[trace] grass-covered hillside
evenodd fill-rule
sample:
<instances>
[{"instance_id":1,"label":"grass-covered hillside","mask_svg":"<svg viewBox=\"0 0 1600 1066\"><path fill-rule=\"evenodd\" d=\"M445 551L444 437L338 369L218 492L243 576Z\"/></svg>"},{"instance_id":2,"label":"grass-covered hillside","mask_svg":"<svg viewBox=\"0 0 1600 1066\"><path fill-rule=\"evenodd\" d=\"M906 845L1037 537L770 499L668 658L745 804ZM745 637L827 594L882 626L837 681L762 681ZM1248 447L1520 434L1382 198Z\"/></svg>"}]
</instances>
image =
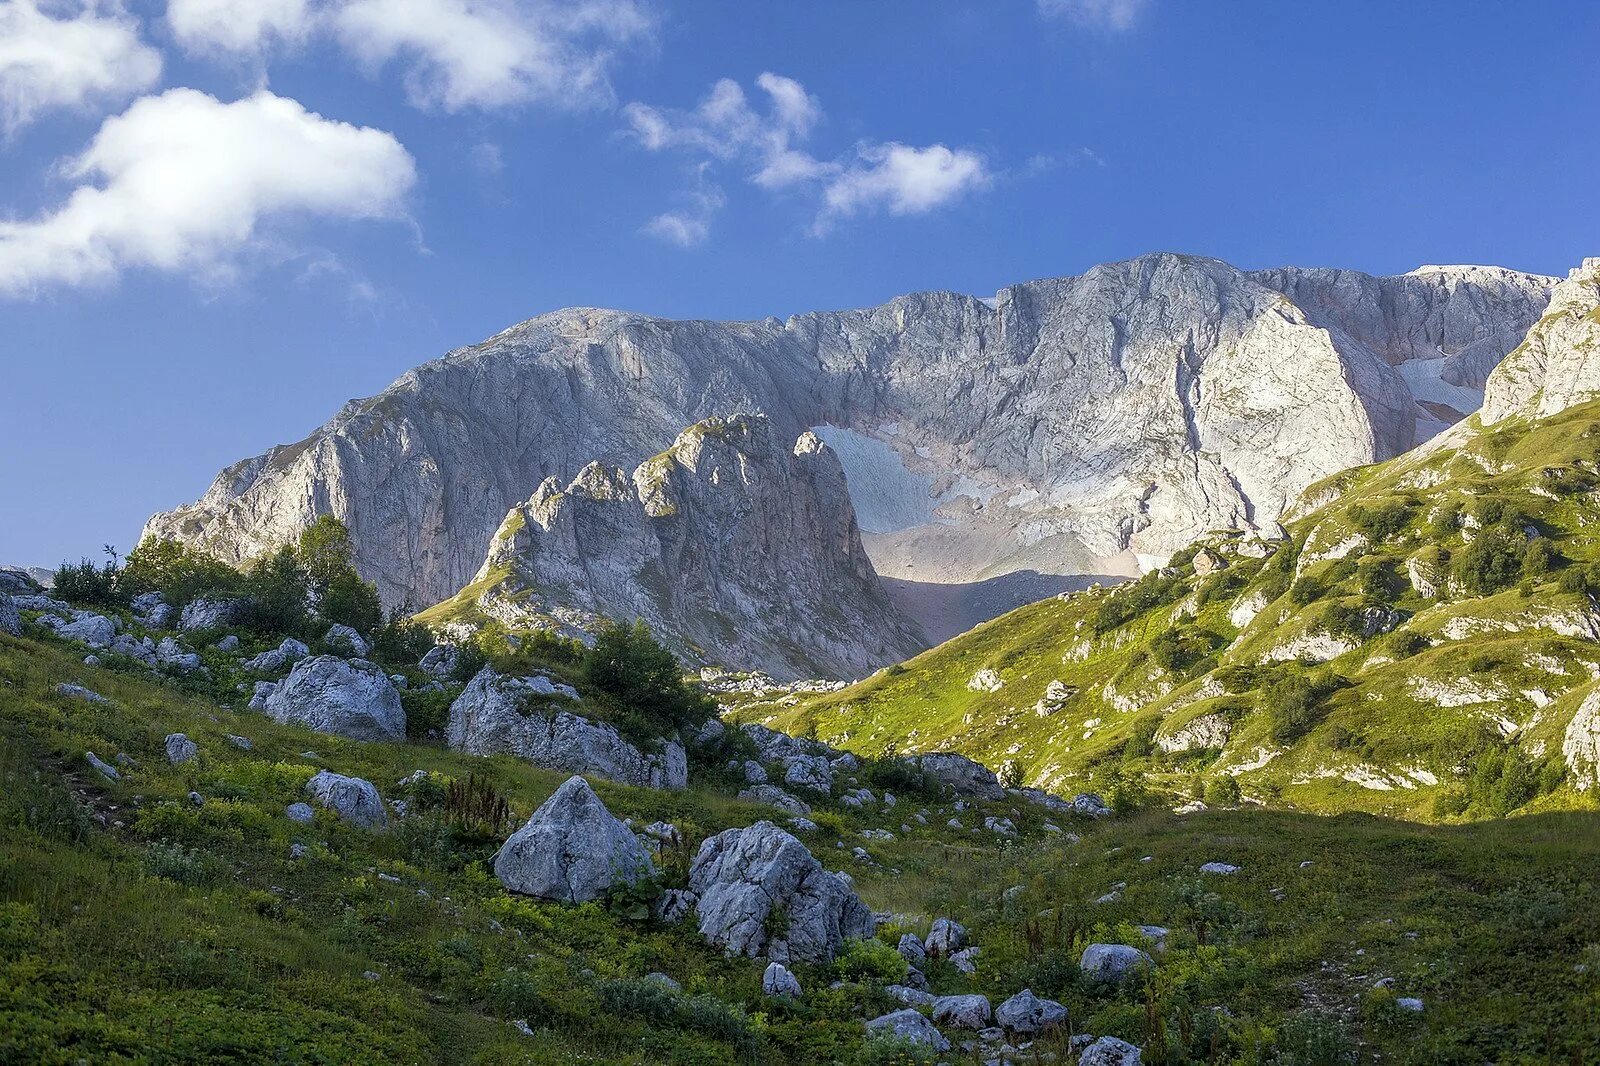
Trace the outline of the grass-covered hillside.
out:
<instances>
[{"instance_id":1,"label":"grass-covered hillside","mask_svg":"<svg viewBox=\"0 0 1600 1066\"><path fill-rule=\"evenodd\" d=\"M1247 800L1317 812L1357 810L1442 820L1592 806L1594 714L1581 706L1600 676L1600 538L1600 403L1589 402L1537 423L1513 417L1486 431L1470 419L1430 447L1379 465L1351 470L1311 488L1279 541L1219 532L1135 582L1028 605L839 692L742 700L735 714L862 752L956 750L1032 784L1067 792L1091 785L1119 793L1125 802L1205 800L1215 807Z\"/></svg>"},{"instance_id":2,"label":"grass-covered hillside","mask_svg":"<svg viewBox=\"0 0 1600 1066\"><path fill-rule=\"evenodd\" d=\"M1553 813L1503 822L1438 828L1270 812L1149 813L1090 822L1050 815L1074 833L1044 833L1044 813L1015 798L965 808L907 791L896 809L851 810L818 795L805 841L831 869L847 869L870 907L897 915L830 965L794 966L805 990L799 1000L762 996L762 960L723 958L687 924L665 925L647 917L635 893L573 907L509 894L486 863L500 842L564 777L507 757L475 760L427 743L361 743L318 734L191 694L135 671L83 666L80 650L49 637L0 638L0 1062L915 1063L932 1057L864 1038L863 1021L901 1006L883 990L906 972L892 945L937 915L958 918L982 950L970 975L944 960L925 966L934 993L984 993L996 1003L1025 986L1066 1006L1067 1022L1014 1056L1016 1062L1072 1061L1071 1033L1121 1036L1143 1049L1143 1062L1579 1062L1600 1040L1600 827L1589 813ZM714 771L699 766L686 793L593 784L618 817L677 822L688 843L663 857L663 884L676 883L701 836L779 814L733 797ZM381 832L353 828L322 809L304 826L284 816L322 767L367 778L410 808ZM1087 943L1142 944L1157 960L1150 978L1118 987L1087 981L1076 962ZM197 760L169 766L162 741L179 730L198 744ZM956 1047L943 1062L985 1062L993 1053L961 1049L975 1034L948 1029ZM985 815L1014 818L1017 838L971 831ZM99 704L56 692L60 682L81 683L107 699ZM511 808L503 820L479 800L484 785ZM115 782L90 769L88 751L119 767ZM1239 866L1232 876L1199 873L1208 861Z\"/></svg>"}]
</instances>

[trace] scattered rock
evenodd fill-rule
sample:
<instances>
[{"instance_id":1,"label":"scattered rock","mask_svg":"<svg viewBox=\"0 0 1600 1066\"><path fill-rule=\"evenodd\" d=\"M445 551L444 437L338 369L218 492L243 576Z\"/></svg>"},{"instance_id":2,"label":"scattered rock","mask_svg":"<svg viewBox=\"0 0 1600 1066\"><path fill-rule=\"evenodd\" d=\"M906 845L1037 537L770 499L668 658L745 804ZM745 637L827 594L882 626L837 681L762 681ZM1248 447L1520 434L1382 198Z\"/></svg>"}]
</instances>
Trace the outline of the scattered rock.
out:
<instances>
[{"instance_id":1,"label":"scattered rock","mask_svg":"<svg viewBox=\"0 0 1600 1066\"><path fill-rule=\"evenodd\" d=\"M784 782L790 786L810 789L821 792L829 792L833 784L831 767L826 757L821 755L802 755L791 755L782 760L784 768Z\"/></svg>"},{"instance_id":2,"label":"scattered rock","mask_svg":"<svg viewBox=\"0 0 1600 1066\"><path fill-rule=\"evenodd\" d=\"M892 998L909 1006L931 1006L937 998L928 992L901 984L893 984L885 987L884 991Z\"/></svg>"},{"instance_id":3,"label":"scattered rock","mask_svg":"<svg viewBox=\"0 0 1600 1066\"><path fill-rule=\"evenodd\" d=\"M58 695L97 704L108 705L112 702L107 698L92 690L77 684L64 682L58 684L54 690Z\"/></svg>"},{"instance_id":4,"label":"scattered rock","mask_svg":"<svg viewBox=\"0 0 1600 1066\"><path fill-rule=\"evenodd\" d=\"M1005 793L993 771L960 754L944 752L917 756L914 761L919 768L959 796L970 796L987 799L1002 799Z\"/></svg>"},{"instance_id":5,"label":"scattered rock","mask_svg":"<svg viewBox=\"0 0 1600 1066\"><path fill-rule=\"evenodd\" d=\"M0 594L0 633L12 636L17 636L21 635L22 623L20 610L14 598L9 595Z\"/></svg>"},{"instance_id":6,"label":"scattered rock","mask_svg":"<svg viewBox=\"0 0 1600 1066\"><path fill-rule=\"evenodd\" d=\"M1099 982L1120 982L1152 965L1153 961L1147 953L1129 945L1096 943L1086 947L1080 959L1080 968L1085 977Z\"/></svg>"},{"instance_id":7,"label":"scattered rock","mask_svg":"<svg viewBox=\"0 0 1600 1066\"><path fill-rule=\"evenodd\" d=\"M912 933L904 933L901 937L897 946L898 953L912 966L919 967L923 965L927 957L927 953L922 940Z\"/></svg>"},{"instance_id":8,"label":"scattered rock","mask_svg":"<svg viewBox=\"0 0 1600 1066\"><path fill-rule=\"evenodd\" d=\"M195 743L183 733L174 733L166 736L164 742L166 755L170 764L177 765L191 761L198 757L198 749Z\"/></svg>"},{"instance_id":9,"label":"scattered rock","mask_svg":"<svg viewBox=\"0 0 1600 1066\"><path fill-rule=\"evenodd\" d=\"M667 889L653 904L653 916L662 923L675 924L689 917L693 912L697 899L693 892L681 889Z\"/></svg>"},{"instance_id":10,"label":"scattered rock","mask_svg":"<svg viewBox=\"0 0 1600 1066\"><path fill-rule=\"evenodd\" d=\"M287 638L277 647L260 653L241 664L244 669L252 672L275 674L310 656L310 649L302 642L293 638Z\"/></svg>"},{"instance_id":11,"label":"scattered rock","mask_svg":"<svg viewBox=\"0 0 1600 1066\"><path fill-rule=\"evenodd\" d=\"M246 737L228 734L224 736L233 746L241 750L253 750L253 742Z\"/></svg>"},{"instance_id":12,"label":"scattered rock","mask_svg":"<svg viewBox=\"0 0 1600 1066\"><path fill-rule=\"evenodd\" d=\"M738 792L737 798L748 801L764 803L794 815L807 815L812 810L808 804L772 784L762 784Z\"/></svg>"},{"instance_id":13,"label":"scattered rock","mask_svg":"<svg viewBox=\"0 0 1600 1066\"><path fill-rule=\"evenodd\" d=\"M369 781L322 770L309 780L306 789L319 804L334 811L344 821L363 828L381 827L387 823L385 808L377 789Z\"/></svg>"},{"instance_id":14,"label":"scattered rock","mask_svg":"<svg viewBox=\"0 0 1600 1066\"><path fill-rule=\"evenodd\" d=\"M1078 1060L1078 1066L1139 1066L1142 1058L1140 1050L1133 1045L1115 1037L1105 1036L1090 1043L1082 1052Z\"/></svg>"},{"instance_id":15,"label":"scattered rock","mask_svg":"<svg viewBox=\"0 0 1600 1066\"><path fill-rule=\"evenodd\" d=\"M1199 867L1199 872L1203 874L1230 876L1239 872L1241 868L1235 865L1221 862L1207 862Z\"/></svg>"},{"instance_id":16,"label":"scattered rock","mask_svg":"<svg viewBox=\"0 0 1600 1066\"><path fill-rule=\"evenodd\" d=\"M682 987L680 983L665 973L657 971L646 975L642 980L648 983L654 984L673 992L682 992Z\"/></svg>"},{"instance_id":17,"label":"scattered rock","mask_svg":"<svg viewBox=\"0 0 1600 1066\"><path fill-rule=\"evenodd\" d=\"M971 975L976 972L977 959L981 952L980 948L976 946L969 946L950 955L949 960L956 969L965 974Z\"/></svg>"},{"instance_id":18,"label":"scattered rock","mask_svg":"<svg viewBox=\"0 0 1600 1066\"><path fill-rule=\"evenodd\" d=\"M767 966L762 978L762 987L763 995L771 997L782 996L799 999L802 993L801 986L797 978L780 962L771 962Z\"/></svg>"},{"instance_id":19,"label":"scattered rock","mask_svg":"<svg viewBox=\"0 0 1600 1066\"><path fill-rule=\"evenodd\" d=\"M1090 793L1081 793L1073 797L1071 804L1073 809L1076 813L1097 818L1110 816L1113 812L1098 794Z\"/></svg>"},{"instance_id":20,"label":"scattered rock","mask_svg":"<svg viewBox=\"0 0 1600 1066\"><path fill-rule=\"evenodd\" d=\"M932 1020L939 1026L952 1026L975 1030L983 1029L988 1026L992 1017L991 1003L986 996L975 994L941 996L933 1002Z\"/></svg>"},{"instance_id":21,"label":"scattered rock","mask_svg":"<svg viewBox=\"0 0 1600 1066\"><path fill-rule=\"evenodd\" d=\"M647 753L626 740L615 728L562 709L546 714L529 707L531 701L576 700L577 692L541 676L519 678L500 675L487 665L477 674L451 706L445 738L452 749L479 755L510 753L542 767L580 774L595 774L627 784L645 787L680 789L687 787L687 754L676 740L659 740L660 751Z\"/></svg>"},{"instance_id":22,"label":"scattered rock","mask_svg":"<svg viewBox=\"0 0 1600 1066\"><path fill-rule=\"evenodd\" d=\"M213 648L218 651L226 653L233 653L238 651L241 645L239 638L236 635L228 634L214 644Z\"/></svg>"},{"instance_id":23,"label":"scattered rock","mask_svg":"<svg viewBox=\"0 0 1600 1066\"><path fill-rule=\"evenodd\" d=\"M376 741L405 739L406 716L397 691L379 666L363 660L346 660L326 655L303 659L264 701L265 711L277 722L300 724L317 731L359 740Z\"/></svg>"},{"instance_id":24,"label":"scattered rock","mask_svg":"<svg viewBox=\"0 0 1600 1066\"><path fill-rule=\"evenodd\" d=\"M370 646L357 630L343 623L333 625L324 636L323 643L332 650L357 658L364 658L370 654Z\"/></svg>"},{"instance_id":25,"label":"scattered rock","mask_svg":"<svg viewBox=\"0 0 1600 1066\"><path fill-rule=\"evenodd\" d=\"M180 620L180 629L187 631L218 629L242 619L249 605L247 600L203 597L193 601L184 607Z\"/></svg>"},{"instance_id":26,"label":"scattered rock","mask_svg":"<svg viewBox=\"0 0 1600 1066\"><path fill-rule=\"evenodd\" d=\"M120 781L120 774L116 769L99 758L93 751L86 752L86 759L92 768L111 781Z\"/></svg>"},{"instance_id":27,"label":"scattered rock","mask_svg":"<svg viewBox=\"0 0 1600 1066\"><path fill-rule=\"evenodd\" d=\"M1057 1001L1036 997L1030 989L1024 989L1001 1004L993 1013L997 1024L1013 1033L1035 1033L1055 1027L1066 1020L1068 1013L1066 1008Z\"/></svg>"},{"instance_id":28,"label":"scattered rock","mask_svg":"<svg viewBox=\"0 0 1600 1066\"><path fill-rule=\"evenodd\" d=\"M461 651L452 645L439 645L429 650L421 659L418 664L419 669L437 680L448 680L453 676L461 661Z\"/></svg>"},{"instance_id":29,"label":"scattered rock","mask_svg":"<svg viewBox=\"0 0 1600 1066\"><path fill-rule=\"evenodd\" d=\"M1400 997L1395 1000L1396 1007L1404 1011L1416 1013L1422 1013L1425 1009L1425 1005L1421 999L1412 997Z\"/></svg>"},{"instance_id":30,"label":"scattered rock","mask_svg":"<svg viewBox=\"0 0 1600 1066\"><path fill-rule=\"evenodd\" d=\"M732 955L768 956L778 961L824 962L832 959L847 938L871 937L876 926L873 915L841 876L828 872L799 840L771 823L763 821L743 829L729 829L704 841L690 871L690 887L698 896L699 932ZM770 928L774 913L787 916L786 928Z\"/></svg>"},{"instance_id":31,"label":"scattered rock","mask_svg":"<svg viewBox=\"0 0 1600 1066\"><path fill-rule=\"evenodd\" d=\"M286 809L286 815L290 820L299 824L309 824L314 820L315 816L313 808L304 802L296 802L289 805Z\"/></svg>"},{"instance_id":32,"label":"scattered rock","mask_svg":"<svg viewBox=\"0 0 1600 1066\"><path fill-rule=\"evenodd\" d=\"M869 1035L887 1035L919 1045L940 1053L950 1051L951 1044L926 1017L916 1010L908 1007L867 1021L864 1026Z\"/></svg>"},{"instance_id":33,"label":"scattered rock","mask_svg":"<svg viewBox=\"0 0 1600 1066\"><path fill-rule=\"evenodd\" d=\"M248 704L250 710L265 712L267 708L267 701L278 688L278 683L269 681L258 681L253 684L252 694Z\"/></svg>"},{"instance_id":34,"label":"scattered rock","mask_svg":"<svg viewBox=\"0 0 1600 1066\"><path fill-rule=\"evenodd\" d=\"M509 891L565 902L583 902L597 898L617 882L633 883L652 875L654 871L649 855L629 829L611 814L583 777L573 776L557 789L520 829L513 833L494 858L494 872Z\"/></svg>"},{"instance_id":35,"label":"scattered rock","mask_svg":"<svg viewBox=\"0 0 1600 1066\"><path fill-rule=\"evenodd\" d=\"M936 958L948 957L966 945L967 932L964 926L952 919L940 917L934 920L924 943L926 955Z\"/></svg>"}]
</instances>

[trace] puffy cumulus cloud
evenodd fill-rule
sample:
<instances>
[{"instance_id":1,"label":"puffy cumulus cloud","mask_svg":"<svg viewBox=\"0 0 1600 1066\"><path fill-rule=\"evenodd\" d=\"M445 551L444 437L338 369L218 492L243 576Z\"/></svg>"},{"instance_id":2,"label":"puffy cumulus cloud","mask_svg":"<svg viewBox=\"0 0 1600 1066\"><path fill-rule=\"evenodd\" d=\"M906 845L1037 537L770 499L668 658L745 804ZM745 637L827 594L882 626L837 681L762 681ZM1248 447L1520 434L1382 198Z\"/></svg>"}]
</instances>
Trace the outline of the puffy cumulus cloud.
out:
<instances>
[{"instance_id":1,"label":"puffy cumulus cloud","mask_svg":"<svg viewBox=\"0 0 1600 1066\"><path fill-rule=\"evenodd\" d=\"M262 52L275 42L298 43L310 34L319 16L307 0L168 0L166 17L174 37L184 49L193 52L226 51L240 53Z\"/></svg>"},{"instance_id":2,"label":"puffy cumulus cloud","mask_svg":"<svg viewBox=\"0 0 1600 1066\"><path fill-rule=\"evenodd\" d=\"M452 112L539 103L574 107L612 100L608 73L616 46L651 34L654 24L645 9L631 0L348 0L331 11L332 26L344 47L374 69L395 60L404 65L408 97L415 106Z\"/></svg>"},{"instance_id":3,"label":"puffy cumulus cloud","mask_svg":"<svg viewBox=\"0 0 1600 1066\"><path fill-rule=\"evenodd\" d=\"M1048 18L1063 17L1081 25L1097 29L1119 31L1131 29L1138 21L1149 0L1036 0L1040 13Z\"/></svg>"},{"instance_id":4,"label":"puffy cumulus cloud","mask_svg":"<svg viewBox=\"0 0 1600 1066\"><path fill-rule=\"evenodd\" d=\"M863 143L851 159L821 159L802 147L823 118L821 104L798 81L766 71L755 80L764 97L758 108L739 84L731 79L720 79L693 110L665 109L635 102L623 108L630 132L647 150L685 149L743 167L750 182L768 190L808 188L820 195L821 208L812 232L820 234L839 218L881 206L898 215L928 211L990 181L984 156L935 144L922 149L898 143ZM722 199L720 191L691 212L675 211L658 216L645 226L645 232L687 246L704 241ZM703 167L699 173L702 187L706 180Z\"/></svg>"},{"instance_id":5,"label":"puffy cumulus cloud","mask_svg":"<svg viewBox=\"0 0 1600 1066\"><path fill-rule=\"evenodd\" d=\"M52 286L112 281L125 269L145 268L206 278L225 277L237 268L241 254L274 241L266 229L274 220L298 216L343 219L404 219L406 196L417 178L413 158L391 134L323 118L294 101L263 91L229 104L187 88L137 100L124 114L107 119L84 152L66 164L65 174L79 183L59 208L30 220L0 222L0 294L29 295Z\"/></svg>"},{"instance_id":6,"label":"puffy cumulus cloud","mask_svg":"<svg viewBox=\"0 0 1600 1066\"><path fill-rule=\"evenodd\" d=\"M137 24L115 4L94 2L55 4L43 8L34 0L6 0L0 3L0 127L10 134L51 109L81 110L96 104L120 101L155 84L163 68L160 54L139 39Z\"/></svg>"},{"instance_id":7,"label":"puffy cumulus cloud","mask_svg":"<svg viewBox=\"0 0 1600 1066\"><path fill-rule=\"evenodd\" d=\"M824 226L833 219L881 207L896 215L922 213L951 201L972 190L986 187L991 179L983 156L968 150L953 150L941 144L919 148L899 143L863 146L855 163L827 183L824 193L824 211L818 226Z\"/></svg>"}]
</instances>

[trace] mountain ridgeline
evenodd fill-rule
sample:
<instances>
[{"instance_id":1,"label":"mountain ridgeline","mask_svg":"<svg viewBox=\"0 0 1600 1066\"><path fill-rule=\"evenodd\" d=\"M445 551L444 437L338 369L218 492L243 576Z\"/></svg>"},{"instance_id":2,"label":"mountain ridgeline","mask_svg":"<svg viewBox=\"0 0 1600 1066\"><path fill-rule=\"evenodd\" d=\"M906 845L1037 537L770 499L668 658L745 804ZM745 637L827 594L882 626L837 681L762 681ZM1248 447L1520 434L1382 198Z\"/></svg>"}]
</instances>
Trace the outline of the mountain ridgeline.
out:
<instances>
[{"instance_id":1,"label":"mountain ridgeline","mask_svg":"<svg viewBox=\"0 0 1600 1066\"><path fill-rule=\"evenodd\" d=\"M1428 444L1387 462L1341 472L1310 487L1279 535L1234 531L1207 534L1135 583L1042 601L1014 611L899 666L835 693L744 702L739 716L861 750L957 750L1044 788L1148 786L1181 797L1259 801L1327 812L1354 809L1422 817L1482 816L1571 804L1600 785L1600 545L1591 533L1600 509L1600 261L1592 258L1557 288L1546 314L1488 379L1486 408Z\"/></svg>"},{"instance_id":2,"label":"mountain ridgeline","mask_svg":"<svg viewBox=\"0 0 1600 1066\"><path fill-rule=\"evenodd\" d=\"M473 581L505 516L550 477L567 486L591 463L629 471L706 418L761 412L785 442L813 429L841 456L868 557L893 588L973 586L1009 575L1133 575L1213 528L1270 529L1306 486L1345 469L1396 456L1477 407L1488 372L1542 314L1554 279L1483 267L1430 267L1395 277L1292 268L1246 273L1214 259L1159 253L1002 290L992 301L946 292L912 294L871 309L722 324L582 308L547 313L409 372L378 396L352 402L309 438L228 467L199 501L150 519L146 534L183 540L238 564L291 539L321 513L335 513L353 533L357 565L390 603L438 603ZM804 646L790 659L838 660L833 648ZM1018 598L982 607L984 617L1022 600Z\"/></svg>"}]
</instances>

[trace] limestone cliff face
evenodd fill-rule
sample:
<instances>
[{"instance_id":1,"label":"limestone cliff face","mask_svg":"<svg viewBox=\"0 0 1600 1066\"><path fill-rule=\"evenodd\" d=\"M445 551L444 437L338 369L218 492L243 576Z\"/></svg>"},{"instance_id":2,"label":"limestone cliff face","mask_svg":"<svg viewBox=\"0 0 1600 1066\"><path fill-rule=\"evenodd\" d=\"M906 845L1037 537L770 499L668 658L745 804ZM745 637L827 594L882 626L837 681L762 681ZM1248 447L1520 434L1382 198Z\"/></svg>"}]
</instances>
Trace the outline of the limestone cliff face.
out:
<instances>
[{"instance_id":1,"label":"limestone cliff face","mask_svg":"<svg viewBox=\"0 0 1600 1066\"><path fill-rule=\"evenodd\" d=\"M873 493L893 521L869 526L874 561L886 576L965 582L1031 569L1053 574L1099 572L1166 555L1208 529L1269 524L1306 485L1341 468L1394 455L1417 436L1417 405L1404 373L1428 351L1470 350L1472 366L1498 357L1543 307L1545 279L1467 268L1381 280L1345 272L1273 271L1251 276L1215 259L1158 254L1004 289L992 302L953 293L915 293L871 309L745 322L670 321L617 311L570 309L543 315L407 373L377 397L352 403L308 439L229 467L198 502L152 518L146 532L199 543L229 560L245 559L293 536L320 513L334 513L352 529L360 567L391 603L427 604L451 595L473 576L502 517L547 477L565 484L589 461L627 469L668 446L683 426L731 411L763 411L780 439L793 440L808 429L860 445L839 449L857 503Z\"/></svg>"},{"instance_id":2,"label":"limestone cliff face","mask_svg":"<svg viewBox=\"0 0 1600 1066\"><path fill-rule=\"evenodd\" d=\"M591 462L567 486L550 477L504 520L472 585L479 609L512 625L552 625L591 634L605 617L622 620L641 618L688 662L758 669L780 678L827 676L853 679L914 654L927 642L888 599L862 546L842 469L833 453L809 431L790 447L765 416L737 415L703 421L682 432L669 449L638 466L629 478L622 470Z\"/></svg>"},{"instance_id":3,"label":"limestone cliff face","mask_svg":"<svg viewBox=\"0 0 1600 1066\"><path fill-rule=\"evenodd\" d=\"M1511 416L1546 417L1600 395L1600 258L1589 258L1553 290L1546 313L1528 333L1526 340L1495 369L1488 379L1482 413L1483 424L1491 425Z\"/></svg>"}]
</instances>

